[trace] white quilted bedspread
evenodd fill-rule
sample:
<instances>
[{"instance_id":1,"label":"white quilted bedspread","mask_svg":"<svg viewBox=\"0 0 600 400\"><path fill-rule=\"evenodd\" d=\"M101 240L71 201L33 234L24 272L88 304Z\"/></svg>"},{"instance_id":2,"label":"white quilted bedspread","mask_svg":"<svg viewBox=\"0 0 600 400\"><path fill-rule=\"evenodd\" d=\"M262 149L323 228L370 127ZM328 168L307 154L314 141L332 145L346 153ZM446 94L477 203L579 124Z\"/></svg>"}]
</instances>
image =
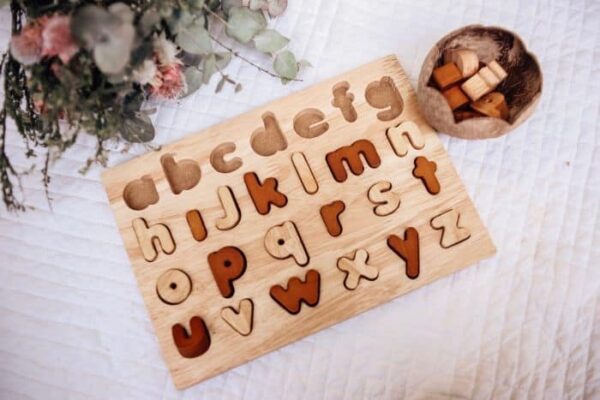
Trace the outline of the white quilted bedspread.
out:
<instances>
[{"instance_id":1,"label":"white quilted bedspread","mask_svg":"<svg viewBox=\"0 0 600 400\"><path fill-rule=\"evenodd\" d=\"M281 399L426 399L470 398L525 399L600 399L600 130L600 1L568 0L438 1L291 0L288 12L274 25L292 39L291 49L314 65L303 73L304 82L285 85L235 60L228 70L245 88L238 95L229 87L218 95L212 94L216 82L184 101L161 104L155 117L159 143L169 142L386 54L396 53L414 84L423 58L435 41L450 30L469 23L498 24L517 31L540 60L544 75L544 93L538 110L526 124L504 138L477 142L441 137L499 250L495 257L350 320L182 392L173 388L99 178L99 167L82 177L77 171L93 149L93 141L85 137L51 169L53 210L46 203L39 175L24 178L26 201L37 209L18 216L0 210L0 398L80 399ZM30 162L22 157L23 143L12 133L8 146L19 168L26 169ZM0 34L4 44L10 33L7 11L0 13ZM113 166L146 150L135 147L129 154L111 153ZM268 67L268 60L249 51L249 57Z\"/></svg>"}]
</instances>

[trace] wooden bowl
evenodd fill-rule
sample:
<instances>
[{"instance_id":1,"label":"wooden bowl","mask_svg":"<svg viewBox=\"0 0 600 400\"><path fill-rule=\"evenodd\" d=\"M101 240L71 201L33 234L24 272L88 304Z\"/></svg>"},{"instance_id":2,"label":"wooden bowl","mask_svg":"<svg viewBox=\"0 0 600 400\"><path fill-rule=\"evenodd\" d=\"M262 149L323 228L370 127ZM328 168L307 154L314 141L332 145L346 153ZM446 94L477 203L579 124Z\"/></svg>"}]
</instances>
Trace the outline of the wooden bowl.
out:
<instances>
[{"instance_id":1,"label":"wooden bowl","mask_svg":"<svg viewBox=\"0 0 600 400\"><path fill-rule=\"evenodd\" d=\"M507 133L525 121L533 112L540 98L542 90L542 73L537 60L533 54L529 53L518 35L502 28L477 25L469 25L446 35L432 48L425 59L419 76L417 96L422 112L429 123L437 130L453 136L468 139L480 139L497 137ZM466 48L477 52L480 62L487 63L496 60L507 71L508 76L495 90L504 94L509 108L509 117L507 121L498 118L480 117L465 120L457 123L450 108L441 93L435 86L431 79L433 69L443 64L443 56L445 49Z\"/></svg>"}]
</instances>

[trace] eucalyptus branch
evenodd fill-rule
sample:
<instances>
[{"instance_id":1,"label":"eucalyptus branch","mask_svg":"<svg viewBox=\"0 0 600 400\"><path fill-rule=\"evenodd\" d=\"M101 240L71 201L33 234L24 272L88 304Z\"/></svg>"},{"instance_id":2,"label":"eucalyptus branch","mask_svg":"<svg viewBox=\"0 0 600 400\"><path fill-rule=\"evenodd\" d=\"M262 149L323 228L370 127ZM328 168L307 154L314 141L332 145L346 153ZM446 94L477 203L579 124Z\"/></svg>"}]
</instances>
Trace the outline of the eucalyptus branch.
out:
<instances>
[{"instance_id":1,"label":"eucalyptus branch","mask_svg":"<svg viewBox=\"0 0 600 400\"><path fill-rule=\"evenodd\" d=\"M269 75L275 78L284 79L291 81L302 82L302 79L293 78L291 79L285 78L268 70L261 66L248 59L232 48L226 45L216 37L209 33L211 39L219 45L226 50L233 56L238 58L252 66L256 68L260 71Z\"/></svg>"}]
</instances>

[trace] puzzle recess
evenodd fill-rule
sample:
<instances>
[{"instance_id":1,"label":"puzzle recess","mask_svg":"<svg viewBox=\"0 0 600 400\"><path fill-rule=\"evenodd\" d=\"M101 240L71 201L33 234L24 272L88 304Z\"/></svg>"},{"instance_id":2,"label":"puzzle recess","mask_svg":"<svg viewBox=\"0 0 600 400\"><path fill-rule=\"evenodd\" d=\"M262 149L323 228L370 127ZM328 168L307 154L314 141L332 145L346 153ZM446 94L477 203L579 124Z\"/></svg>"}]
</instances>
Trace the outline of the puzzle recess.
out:
<instances>
[{"instance_id":1,"label":"puzzle recess","mask_svg":"<svg viewBox=\"0 0 600 400\"><path fill-rule=\"evenodd\" d=\"M392 56L281 100L208 131L209 141L193 136L161 151L110 170L104 179L126 246L176 384L189 385L404 293L492 252L493 246L453 169L435 133L423 123L414 106L414 96L398 64ZM200 199L179 195L204 183ZM229 141L210 146L219 136L219 129L230 132ZM194 154L206 154L209 162L201 167ZM262 164L276 153L275 161L266 171ZM459 244L459 253L439 254ZM213 189L216 197L205 195Z\"/></svg>"}]
</instances>

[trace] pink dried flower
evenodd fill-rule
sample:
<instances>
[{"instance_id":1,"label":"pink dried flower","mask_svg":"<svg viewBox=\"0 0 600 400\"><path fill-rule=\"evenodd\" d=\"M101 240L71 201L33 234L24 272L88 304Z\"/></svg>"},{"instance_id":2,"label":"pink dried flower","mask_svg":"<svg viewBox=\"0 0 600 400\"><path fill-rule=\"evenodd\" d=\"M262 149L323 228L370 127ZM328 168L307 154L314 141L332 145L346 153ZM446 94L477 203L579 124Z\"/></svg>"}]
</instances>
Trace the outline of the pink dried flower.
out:
<instances>
[{"instance_id":1,"label":"pink dried flower","mask_svg":"<svg viewBox=\"0 0 600 400\"><path fill-rule=\"evenodd\" d=\"M67 64L70 60L79 50L79 49L72 37L70 27L70 17L62 15L54 15L47 20L42 32L42 56L47 57L58 56L63 63L63 64Z\"/></svg>"},{"instance_id":2,"label":"pink dried flower","mask_svg":"<svg viewBox=\"0 0 600 400\"><path fill-rule=\"evenodd\" d=\"M150 83L150 93L155 97L169 99L174 99L183 95L187 89L184 77L179 63L173 63L166 66L160 66L154 79Z\"/></svg>"},{"instance_id":3,"label":"pink dried flower","mask_svg":"<svg viewBox=\"0 0 600 400\"><path fill-rule=\"evenodd\" d=\"M41 21L39 20L27 24L21 31L19 34L12 36L10 43L10 51L13 58L22 64L27 65L31 65L39 61L42 56L42 49L43 45L42 34L43 27L45 20Z\"/></svg>"}]
</instances>

